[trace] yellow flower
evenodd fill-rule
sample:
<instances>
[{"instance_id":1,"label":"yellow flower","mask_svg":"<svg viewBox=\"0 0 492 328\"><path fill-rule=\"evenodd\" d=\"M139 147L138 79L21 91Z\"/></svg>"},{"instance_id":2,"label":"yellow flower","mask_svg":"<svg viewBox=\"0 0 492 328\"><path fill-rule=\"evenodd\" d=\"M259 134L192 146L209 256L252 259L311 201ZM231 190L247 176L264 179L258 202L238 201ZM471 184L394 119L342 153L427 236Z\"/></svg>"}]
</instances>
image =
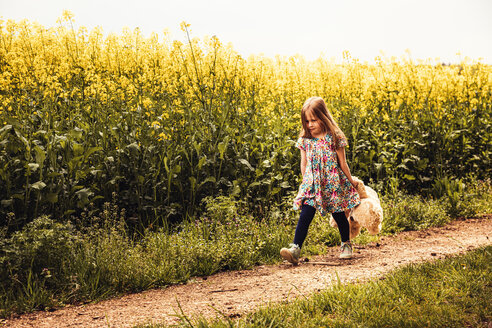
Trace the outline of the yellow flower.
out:
<instances>
[{"instance_id":1,"label":"yellow flower","mask_svg":"<svg viewBox=\"0 0 492 328\"><path fill-rule=\"evenodd\" d=\"M145 109L149 109L152 104L152 103L151 99L147 98L145 98L144 100L143 98L142 104Z\"/></svg>"},{"instance_id":2,"label":"yellow flower","mask_svg":"<svg viewBox=\"0 0 492 328\"><path fill-rule=\"evenodd\" d=\"M159 139L158 139L159 141L166 140L170 140L169 136L163 132L162 132L158 135Z\"/></svg>"}]
</instances>

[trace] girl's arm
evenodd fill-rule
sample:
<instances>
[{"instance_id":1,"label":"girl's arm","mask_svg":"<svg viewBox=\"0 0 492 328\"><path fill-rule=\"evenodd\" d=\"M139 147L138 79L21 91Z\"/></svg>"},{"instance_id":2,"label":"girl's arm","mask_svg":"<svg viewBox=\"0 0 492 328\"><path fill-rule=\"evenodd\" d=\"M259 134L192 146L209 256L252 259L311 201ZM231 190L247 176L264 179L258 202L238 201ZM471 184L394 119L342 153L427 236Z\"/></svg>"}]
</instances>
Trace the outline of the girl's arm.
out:
<instances>
[{"instance_id":1,"label":"girl's arm","mask_svg":"<svg viewBox=\"0 0 492 328\"><path fill-rule=\"evenodd\" d=\"M348 166L346 161L345 148L341 147L336 149L337 156L339 164L341 169L348 179L351 184L356 188L358 183L354 181L352 177Z\"/></svg>"},{"instance_id":2,"label":"girl's arm","mask_svg":"<svg viewBox=\"0 0 492 328\"><path fill-rule=\"evenodd\" d=\"M301 159L300 166L302 175L304 178L304 174L306 169L307 162L306 153L305 151L301 149Z\"/></svg>"}]
</instances>

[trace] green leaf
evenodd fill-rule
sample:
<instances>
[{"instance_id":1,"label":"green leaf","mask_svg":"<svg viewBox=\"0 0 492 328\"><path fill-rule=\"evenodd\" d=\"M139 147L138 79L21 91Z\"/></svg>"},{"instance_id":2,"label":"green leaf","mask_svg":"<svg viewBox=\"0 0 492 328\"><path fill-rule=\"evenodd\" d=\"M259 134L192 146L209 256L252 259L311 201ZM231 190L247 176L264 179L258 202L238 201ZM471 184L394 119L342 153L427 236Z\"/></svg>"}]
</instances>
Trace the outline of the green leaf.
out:
<instances>
[{"instance_id":1,"label":"green leaf","mask_svg":"<svg viewBox=\"0 0 492 328\"><path fill-rule=\"evenodd\" d=\"M37 138L38 136L42 136L44 137L46 135L47 131L45 130L39 130L37 131L32 135Z\"/></svg>"},{"instance_id":2,"label":"green leaf","mask_svg":"<svg viewBox=\"0 0 492 328\"><path fill-rule=\"evenodd\" d=\"M84 152L84 146L78 143L74 142L73 141L72 148L73 146L74 155L78 157L78 156L82 156Z\"/></svg>"},{"instance_id":3,"label":"green leaf","mask_svg":"<svg viewBox=\"0 0 492 328\"><path fill-rule=\"evenodd\" d=\"M83 187L82 185L76 185L72 187L71 192L75 193L80 190L84 188Z\"/></svg>"},{"instance_id":4,"label":"green leaf","mask_svg":"<svg viewBox=\"0 0 492 328\"><path fill-rule=\"evenodd\" d=\"M3 132L9 131L11 130L13 126L9 124L7 125L6 125L0 129L0 134L5 133Z\"/></svg>"},{"instance_id":5,"label":"green leaf","mask_svg":"<svg viewBox=\"0 0 492 328\"><path fill-rule=\"evenodd\" d=\"M199 187L200 187L207 183L212 182L210 183L215 183L216 181L215 177L211 177L213 176L209 177L208 177L204 180L200 182Z\"/></svg>"},{"instance_id":6,"label":"green leaf","mask_svg":"<svg viewBox=\"0 0 492 328\"><path fill-rule=\"evenodd\" d=\"M400 164L395 168L400 169L407 170L407 171L409 170L407 166L404 164Z\"/></svg>"},{"instance_id":7,"label":"green leaf","mask_svg":"<svg viewBox=\"0 0 492 328\"><path fill-rule=\"evenodd\" d=\"M71 130L66 134L71 137L72 137L72 139L80 140L83 136L83 130L81 130L81 129L77 127Z\"/></svg>"},{"instance_id":8,"label":"green leaf","mask_svg":"<svg viewBox=\"0 0 492 328\"><path fill-rule=\"evenodd\" d=\"M83 156L76 156L69 160L68 165L68 167L71 169L69 170L74 170L77 166L83 162Z\"/></svg>"},{"instance_id":9,"label":"green leaf","mask_svg":"<svg viewBox=\"0 0 492 328\"><path fill-rule=\"evenodd\" d=\"M16 194L14 194L10 197L13 199L17 199L24 200L24 194L18 193Z\"/></svg>"},{"instance_id":10,"label":"green leaf","mask_svg":"<svg viewBox=\"0 0 492 328\"><path fill-rule=\"evenodd\" d=\"M45 196L45 198L48 202L53 203L57 203L58 201L58 194L56 193L47 193Z\"/></svg>"},{"instance_id":11,"label":"green leaf","mask_svg":"<svg viewBox=\"0 0 492 328\"><path fill-rule=\"evenodd\" d=\"M245 159L239 159L238 161L242 164L249 168L252 171L254 171L254 169L249 162Z\"/></svg>"},{"instance_id":12,"label":"green leaf","mask_svg":"<svg viewBox=\"0 0 492 328\"><path fill-rule=\"evenodd\" d=\"M286 181L285 181L281 183L280 186L282 188L289 188L290 186L288 182Z\"/></svg>"},{"instance_id":13,"label":"green leaf","mask_svg":"<svg viewBox=\"0 0 492 328\"><path fill-rule=\"evenodd\" d=\"M254 182L252 183L247 187L250 188L256 187L261 185L261 183L259 182Z\"/></svg>"},{"instance_id":14,"label":"green leaf","mask_svg":"<svg viewBox=\"0 0 492 328\"><path fill-rule=\"evenodd\" d=\"M39 146L35 146L34 148L35 154L36 162L42 169L45 160L46 158L46 154L44 150Z\"/></svg>"},{"instance_id":15,"label":"green leaf","mask_svg":"<svg viewBox=\"0 0 492 328\"><path fill-rule=\"evenodd\" d=\"M28 163L29 170L33 172L37 171L38 167L39 169L39 164L35 163Z\"/></svg>"},{"instance_id":16,"label":"green leaf","mask_svg":"<svg viewBox=\"0 0 492 328\"><path fill-rule=\"evenodd\" d=\"M46 185L43 181L39 181L37 182L32 184L29 186L33 189L40 190L46 187Z\"/></svg>"},{"instance_id":17,"label":"green leaf","mask_svg":"<svg viewBox=\"0 0 492 328\"><path fill-rule=\"evenodd\" d=\"M129 150L139 151L140 149L140 148L136 142L132 143L126 146L126 148L131 149Z\"/></svg>"},{"instance_id":18,"label":"green leaf","mask_svg":"<svg viewBox=\"0 0 492 328\"><path fill-rule=\"evenodd\" d=\"M90 173L95 176L99 176L97 175L102 173L102 170L94 169L96 170L91 170Z\"/></svg>"},{"instance_id":19,"label":"green leaf","mask_svg":"<svg viewBox=\"0 0 492 328\"><path fill-rule=\"evenodd\" d=\"M92 147L88 149L87 149L85 154L84 155L85 159L89 158L89 156L98 151L100 151L104 149L101 147Z\"/></svg>"},{"instance_id":20,"label":"green leaf","mask_svg":"<svg viewBox=\"0 0 492 328\"><path fill-rule=\"evenodd\" d=\"M415 177L413 175L405 174L403 177L404 179L412 181L413 180L415 180Z\"/></svg>"},{"instance_id":21,"label":"green leaf","mask_svg":"<svg viewBox=\"0 0 492 328\"><path fill-rule=\"evenodd\" d=\"M420 160L417 165L417 170L420 171L424 171L424 169L428 166L429 160L427 158L423 158L425 159Z\"/></svg>"},{"instance_id":22,"label":"green leaf","mask_svg":"<svg viewBox=\"0 0 492 328\"><path fill-rule=\"evenodd\" d=\"M201 152L201 144L196 142L193 142L193 147L194 147L197 154L199 156Z\"/></svg>"},{"instance_id":23,"label":"green leaf","mask_svg":"<svg viewBox=\"0 0 492 328\"><path fill-rule=\"evenodd\" d=\"M223 142L220 142L218 145L219 155L220 153L220 159L224 159L224 155L226 148L227 145Z\"/></svg>"},{"instance_id":24,"label":"green leaf","mask_svg":"<svg viewBox=\"0 0 492 328\"><path fill-rule=\"evenodd\" d=\"M62 173L56 172L51 172L47 174L46 173L46 178L51 178L58 177L62 175Z\"/></svg>"},{"instance_id":25,"label":"green leaf","mask_svg":"<svg viewBox=\"0 0 492 328\"><path fill-rule=\"evenodd\" d=\"M1 205L5 207L11 206L13 202L13 199L9 199L7 200L3 200L1 201Z\"/></svg>"},{"instance_id":26,"label":"green leaf","mask_svg":"<svg viewBox=\"0 0 492 328\"><path fill-rule=\"evenodd\" d=\"M165 156L163 160L166 172L169 173L168 158L166 157Z\"/></svg>"},{"instance_id":27,"label":"green leaf","mask_svg":"<svg viewBox=\"0 0 492 328\"><path fill-rule=\"evenodd\" d=\"M28 140L18 131L14 129L16 135L24 144L28 150L30 149Z\"/></svg>"},{"instance_id":28,"label":"green leaf","mask_svg":"<svg viewBox=\"0 0 492 328\"><path fill-rule=\"evenodd\" d=\"M199 161L197 166L198 170L202 170L201 169L205 163L207 159L207 158L208 157L204 156L202 157L201 157Z\"/></svg>"},{"instance_id":29,"label":"green leaf","mask_svg":"<svg viewBox=\"0 0 492 328\"><path fill-rule=\"evenodd\" d=\"M236 196L240 194L241 193L241 189L239 185L235 184L234 185L231 192L230 193L231 196Z\"/></svg>"},{"instance_id":30,"label":"green leaf","mask_svg":"<svg viewBox=\"0 0 492 328\"><path fill-rule=\"evenodd\" d=\"M75 194L79 199L83 201L87 201L88 199L88 197L93 195L93 193L90 189L86 188L83 188L76 192L75 193Z\"/></svg>"}]
</instances>

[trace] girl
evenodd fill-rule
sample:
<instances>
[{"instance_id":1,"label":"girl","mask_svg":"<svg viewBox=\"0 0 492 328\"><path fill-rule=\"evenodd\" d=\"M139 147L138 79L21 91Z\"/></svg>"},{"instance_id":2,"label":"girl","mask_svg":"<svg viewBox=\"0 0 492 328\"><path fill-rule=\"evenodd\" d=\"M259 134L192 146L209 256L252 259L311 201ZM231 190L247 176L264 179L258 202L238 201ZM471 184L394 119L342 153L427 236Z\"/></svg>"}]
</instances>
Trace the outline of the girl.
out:
<instances>
[{"instance_id":1,"label":"girl","mask_svg":"<svg viewBox=\"0 0 492 328\"><path fill-rule=\"evenodd\" d=\"M282 248L280 253L283 258L294 264L298 263L302 245L306 237L309 226L317 209L323 217L330 212L338 225L342 240L340 258L350 258L352 254L352 246L349 239L349 224L347 218L350 209L360 204L360 198L356 190L357 184L353 179L346 161L344 146L348 145L345 136L333 119L321 97L313 97L306 100L301 110L302 129L296 146L301 152L301 170L303 177L298 194L294 201L294 210L302 209L296 229L293 244L290 244L290 248Z\"/></svg>"}]
</instances>

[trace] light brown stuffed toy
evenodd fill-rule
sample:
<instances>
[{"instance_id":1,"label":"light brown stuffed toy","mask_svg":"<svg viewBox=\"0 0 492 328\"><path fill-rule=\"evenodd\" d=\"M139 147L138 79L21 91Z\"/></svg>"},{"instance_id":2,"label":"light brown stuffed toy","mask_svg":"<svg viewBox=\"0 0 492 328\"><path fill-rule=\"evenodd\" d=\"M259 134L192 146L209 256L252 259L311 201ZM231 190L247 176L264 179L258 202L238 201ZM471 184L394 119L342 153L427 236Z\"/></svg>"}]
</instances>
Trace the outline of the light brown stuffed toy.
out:
<instances>
[{"instance_id":1,"label":"light brown stuffed toy","mask_svg":"<svg viewBox=\"0 0 492 328\"><path fill-rule=\"evenodd\" d=\"M357 190L362 202L351 211L348 219L350 227L350 239L355 238L360 232L361 228L366 228L370 235L375 235L380 232L383 218L383 212L378 195L372 188L365 186L361 180L355 177L354 180L358 182ZM336 227L338 226L332 216L330 222L331 226Z\"/></svg>"}]
</instances>

